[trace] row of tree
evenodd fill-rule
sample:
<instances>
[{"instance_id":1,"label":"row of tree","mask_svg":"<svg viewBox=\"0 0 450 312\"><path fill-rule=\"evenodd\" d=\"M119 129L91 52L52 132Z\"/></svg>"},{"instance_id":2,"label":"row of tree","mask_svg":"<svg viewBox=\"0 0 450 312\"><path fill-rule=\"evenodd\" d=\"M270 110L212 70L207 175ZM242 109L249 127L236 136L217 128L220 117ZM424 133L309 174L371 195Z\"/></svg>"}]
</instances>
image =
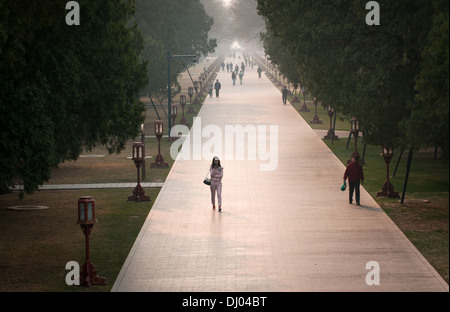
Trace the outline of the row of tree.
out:
<instances>
[{"instance_id":1,"label":"row of tree","mask_svg":"<svg viewBox=\"0 0 450 312\"><path fill-rule=\"evenodd\" d=\"M202 57L214 52L216 45L216 39L208 39L208 34L214 22L212 18L206 14L204 7L199 0L136 0L136 12L134 18L144 38L144 48L142 52L142 58L148 62L149 81L142 90L143 93L163 97L167 95L167 82L168 78L167 53L174 55L196 55L198 58L178 58L171 61L170 71L171 81L175 90L179 87L177 79L180 73L185 71L187 67L192 65Z\"/></svg>"},{"instance_id":2,"label":"row of tree","mask_svg":"<svg viewBox=\"0 0 450 312\"><path fill-rule=\"evenodd\" d=\"M14 184L23 184L25 193L31 193L50 178L51 170L65 160L76 160L84 149L88 150L97 145L105 145L110 153L123 150L127 141L135 137L144 118L145 105L138 99L143 90L150 93L163 92L167 87L166 52L189 52L199 55L208 53L214 48L215 42L207 40L207 33L213 21L203 10L199 0L141 0L136 2L128 0L79 0L80 25L69 26L66 22L66 16L69 12L66 8L67 1L57 0L30 1L26 0L0 0L0 193L9 192L9 187ZM174 66L172 82L184 67Z\"/></svg>"},{"instance_id":3,"label":"row of tree","mask_svg":"<svg viewBox=\"0 0 450 312\"><path fill-rule=\"evenodd\" d=\"M444 159L448 161L449 143L449 109L448 40L449 2L445 0L418 0L378 1L380 9L380 26L369 26L366 22L366 15L370 13L366 8L366 1L343 0L339 1L317 0L258 0L258 13L266 19L267 31L261 36L269 59L278 66L291 82L300 84L325 105L332 105L336 111L359 119L366 143L400 149L433 146L442 147Z\"/></svg>"}]
</instances>

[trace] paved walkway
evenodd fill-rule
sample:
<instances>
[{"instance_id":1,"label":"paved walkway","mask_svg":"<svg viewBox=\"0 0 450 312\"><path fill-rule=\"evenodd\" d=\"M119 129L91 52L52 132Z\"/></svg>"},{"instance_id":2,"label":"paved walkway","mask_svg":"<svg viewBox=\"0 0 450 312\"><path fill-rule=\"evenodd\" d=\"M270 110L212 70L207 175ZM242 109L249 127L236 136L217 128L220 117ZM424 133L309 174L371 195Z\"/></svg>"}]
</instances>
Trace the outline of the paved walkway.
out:
<instances>
[{"instance_id":1,"label":"paved walkway","mask_svg":"<svg viewBox=\"0 0 450 312\"><path fill-rule=\"evenodd\" d=\"M232 86L230 74L221 71L218 77L222 84L220 97L208 98L200 111L201 128L192 127L190 141L184 144L183 151L190 147L190 159L178 159L174 164L113 286L112 291L218 291L259 292L302 291L449 291L448 285L408 240L363 188L361 194L362 207L348 204L348 193L340 191L344 166L325 145L320 138L290 105L282 105L280 93L264 75L258 80L255 68L246 70L243 85ZM224 167L223 190L223 212L212 211L209 190L202 182L214 153L220 156ZM250 133L245 142L226 149L227 127L241 125ZM367 286L366 275L373 281L375 266L365 267L371 260L379 264L379 285ZM212 137L218 135L218 129L222 132L223 150L213 144ZM199 129L203 129L203 140L196 139ZM205 157L200 157L196 151L204 151ZM246 156L239 160L242 151ZM211 156L205 154L212 148ZM262 132L252 133L256 128Z\"/></svg>"}]
</instances>

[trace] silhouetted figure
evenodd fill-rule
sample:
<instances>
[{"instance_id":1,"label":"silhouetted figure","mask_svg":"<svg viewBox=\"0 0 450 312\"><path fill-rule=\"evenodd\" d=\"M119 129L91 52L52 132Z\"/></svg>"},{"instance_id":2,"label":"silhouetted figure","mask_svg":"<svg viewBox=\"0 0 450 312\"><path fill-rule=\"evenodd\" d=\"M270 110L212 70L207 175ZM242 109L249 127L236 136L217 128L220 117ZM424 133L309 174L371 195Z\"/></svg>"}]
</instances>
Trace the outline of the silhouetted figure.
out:
<instances>
[{"instance_id":1,"label":"silhouetted figure","mask_svg":"<svg viewBox=\"0 0 450 312\"><path fill-rule=\"evenodd\" d=\"M282 90L282 100L284 105L286 105L287 95L288 95L288 91L285 85Z\"/></svg>"},{"instance_id":2,"label":"silhouetted figure","mask_svg":"<svg viewBox=\"0 0 450 312\"><path fill-rule=\"evenodd\" d=\"M216 97L219 97L219 90L221 89L221 85L218 79L217 79L214 85L214 89L216 90Z\"/></svg>"}]
</instances>

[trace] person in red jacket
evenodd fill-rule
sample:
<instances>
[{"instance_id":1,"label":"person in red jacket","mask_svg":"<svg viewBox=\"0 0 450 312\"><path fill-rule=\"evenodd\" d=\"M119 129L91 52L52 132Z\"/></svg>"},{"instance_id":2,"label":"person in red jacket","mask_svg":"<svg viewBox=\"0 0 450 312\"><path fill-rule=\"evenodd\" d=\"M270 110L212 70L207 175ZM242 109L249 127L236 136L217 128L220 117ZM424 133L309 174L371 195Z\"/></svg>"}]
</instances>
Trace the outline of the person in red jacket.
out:
<instances>
[{"instance_id":1,"label":"person in red jacket","mask_svg":"<svg viewBox=\"0 0 450 312\"><path fill-rule=\"evenodd\" d=\"M354 191L355 193L356 205L360 205L360 183L363 183L364 177L362 166L358 163L358 158L355 154L352 158L352 162L348 165L345 171L343 179L345 183L348 177L349 191L349 203L352 204L353 196Z\"/></svg>"}]
</instances>

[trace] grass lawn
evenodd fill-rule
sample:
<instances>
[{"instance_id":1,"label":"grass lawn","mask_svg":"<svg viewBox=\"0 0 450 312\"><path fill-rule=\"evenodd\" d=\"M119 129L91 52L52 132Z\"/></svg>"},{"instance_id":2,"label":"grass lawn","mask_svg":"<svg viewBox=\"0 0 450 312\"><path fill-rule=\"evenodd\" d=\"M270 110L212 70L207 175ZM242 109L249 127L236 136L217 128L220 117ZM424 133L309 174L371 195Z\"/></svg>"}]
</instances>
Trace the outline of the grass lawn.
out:
<instances>
[{"instance_id":1,"label":"grass lawn","mask_svg":"<svg viewBox=\"0 0 450 312\"><path fill-rule=\"evenodd\" d=\"M134 189L128 189L111 189L48 191L38 191L19 200L17 192L0 196L0 277L0 292L46 291L67 292L104 292L110 290L157 196L160 188L145 189L146 194L152 198L150 202L132 202L126 201ZM98 183L137 182L137 170L131 158L133 141L131 139L121 153L109 155L105 147L96 147L89 151L84 151L82 157L75 161L66 161L52 171L51 179L45 184ZM85 238L80 227L77 223L77 204L79 196L94 196L97 222L90 236L90 259L98 271L99 276L105 277L108 285L85 288L66 285L65 278L69 270L64 269L68 261L77 261L81 267L85 259ZM153 162L158 153L158 140L153 136L154 120L163 119L165 136L168 132L168 120L161 105L155 100L156 112L148 98L141 98L147 105L144 127L145 133L145 155L151 157L146 159L146 177L142 182L164 182L174 161L170 155L170 147L172 143L163 137L160 142L162 155L169 166L165 168L151 168L149 163ZM50 207L45 210L22 211L7 209L9 207L27 205ZM196 115L187 113L189 106L189 97L185 109L185 117L191 126ZM191 85L190 79L180 78L181 90L187 90L187 86ZM182 117L182 111L180 106L175 124L179 123ZM195 65L201 68L211 65L206 63ZM201 105L194 105L196 112L200 111ZM178 95L172 101L179 104Z\"/></svg>"},{"instance_id":2,"label":"grass lawn","mask_svg":"<svg viewBox=\"0 0 450 312\"><path fill-rule=\"evenodd\" d=\"M19 201L17 193L0 196L0 233L2 240L0 247L0 268L2 279L0 279L0 291L109 291L113 284L160 189L147 189L145 194L151 196L152 202L127 202L127 197L132 194L132 189L124 189L112 190L104 190L40 191ZM105 276L109 285L86 288L82 287L66 286L65 277L69 271L64 269L68 261L77 261L81 266L85 259L85 238L80 227L77 223L77 203L79 196L91 195L95 198L96 217L98 222L94 227L90 237L90 257L100 276ZM49 206L48 210L20 211L5 209L12 205L36 205Z\"/></svg>"}]
</instances>

